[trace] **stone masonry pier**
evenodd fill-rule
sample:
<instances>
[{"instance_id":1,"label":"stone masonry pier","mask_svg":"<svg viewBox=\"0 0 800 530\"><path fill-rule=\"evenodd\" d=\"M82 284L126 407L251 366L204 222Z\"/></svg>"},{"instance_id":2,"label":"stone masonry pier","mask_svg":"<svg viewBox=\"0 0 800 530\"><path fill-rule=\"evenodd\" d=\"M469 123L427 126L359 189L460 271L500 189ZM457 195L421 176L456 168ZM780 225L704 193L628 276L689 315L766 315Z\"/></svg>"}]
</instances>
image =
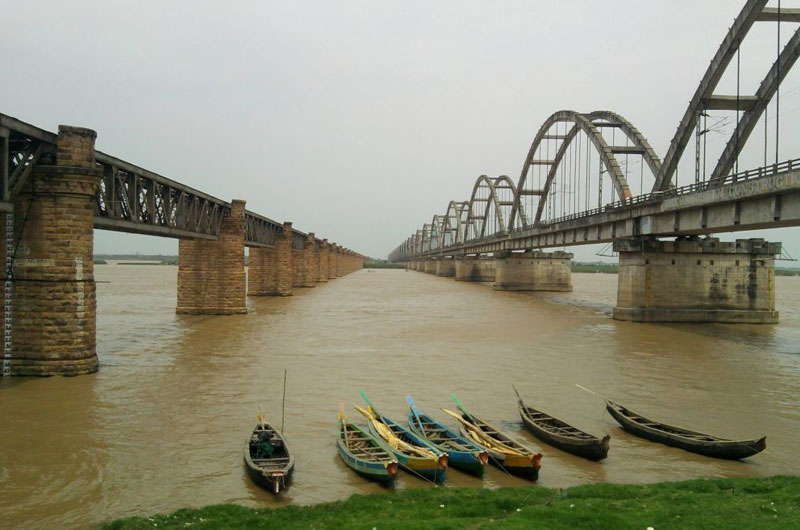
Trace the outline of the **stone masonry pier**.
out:
<instances>
[{"instance_id":1,"label":"stone masonry pier","mask_svg":"<svg viewBox=\"0 0 800 530\"><path fill-rule=\"evenodd\" d=\"M247 313L246 296L290 296L295 288L307 288L362 269L365 257L335 244L292 229L292 222L280 224L246 210L244 200L223 201L95 150L96 133L89 129L61 125L57 136L0 115L0 148L6 156L11 156L9 134L31 134L41 145L31 159L13 172L15 187L12 203L4 205L0 221L0 231L3 235L0 251L5 258L4 338L2 376L80 375L97 371L99 366L96 348L96 292L93 254L94 228L179 238L176 313L188 315L230 315ZM249 278L245 263L245 246L250 248ZM126 195L122 200L116 195L118 183ZM7 124L22 130L9 132Z\"/></svg>"}]
</instances>

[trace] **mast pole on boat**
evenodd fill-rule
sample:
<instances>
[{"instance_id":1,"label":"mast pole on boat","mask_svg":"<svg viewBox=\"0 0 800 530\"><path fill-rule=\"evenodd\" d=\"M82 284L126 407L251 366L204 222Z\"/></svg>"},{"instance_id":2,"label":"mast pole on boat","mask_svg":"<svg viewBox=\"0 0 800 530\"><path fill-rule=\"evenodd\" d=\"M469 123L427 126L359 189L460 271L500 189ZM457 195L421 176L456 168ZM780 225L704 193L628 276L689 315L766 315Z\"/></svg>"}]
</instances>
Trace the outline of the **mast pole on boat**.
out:
<instances>
[{"instance_id":1,"label":"mast pole on boat","mask_svg":"<svg viewBox=\"0 0 800 530\"><path fill-rule=\"evenodd\" d=\"M283 435L284 429L285 406L286 387L287 373L288 369L284 370L283 394L282 406L281 427L281 432Z\"/></svg>"}]
</instances>

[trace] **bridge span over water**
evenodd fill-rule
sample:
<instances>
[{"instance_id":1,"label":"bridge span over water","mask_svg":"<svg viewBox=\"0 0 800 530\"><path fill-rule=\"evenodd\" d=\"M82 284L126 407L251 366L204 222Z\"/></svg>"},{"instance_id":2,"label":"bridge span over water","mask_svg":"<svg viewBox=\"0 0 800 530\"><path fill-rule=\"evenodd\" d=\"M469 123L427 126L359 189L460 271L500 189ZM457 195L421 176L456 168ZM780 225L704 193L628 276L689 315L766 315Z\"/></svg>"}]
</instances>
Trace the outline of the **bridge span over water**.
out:
<instances>
[{"instance_id":1,"label":"bridge span over water","mask_svg":"<svg viewBox=\"0 0 800 530\"><path fill-rule=\"evenodd\" d=\"M4 260L4 303L1 310L4 332L2 375L75 375L98 370L96 347L96 295L93 260L93 229L119 231L179 239L177 313L221 315L247 313L246 296L290 296L294 288L311 287L362 268L365 257L340 245L294 229L291 222L280 223L246 209L244 199L227 202L95 149L96 132L81 127L59 126L58 135L0 113L0 235L0 254ZM249 269L245 268L245 247L249 247Z\"/></svg>"},{"instance_id":2,"label":"bridge span over water","mask_svg":"<svg viewBox=\"0 0 800 530\"><path fill-rule=\"evenodd\" d=\"M519 178L479 176L467 201L450 201L444 213L436 215L390 253L391 261L408 263L408 267L465 281L490 281L500 290L571 290L569 252L544 252L548 248L609 242L619 254L619 285L614 318L638 321L744 322L773 323L779 318L774 303L774 258L781 253L781 244L752 239L726 243L709 236L719 233L800 225L800 159L780 152L780 86L800 56L800 7L768 7L768 0L748 0L726 35L692 97L662 160L639 129L623 116L611 111L577 112L568 110L556 111L540 126L524 159ZM754 26L767 23L778 33L776 55L765 58L761 81L754 93L740 92L741 48ZM708 134L715 131L715 113L722 113L733 125L726 142L717 152L708 149ZM763 147L763 162L753 170L738 167L743 151L759 141ZM677 174L683 155L693 158L693 181L681 185ZM734 94L717 91L726 72L737 80Z\"/></svg>"}]
</instances>

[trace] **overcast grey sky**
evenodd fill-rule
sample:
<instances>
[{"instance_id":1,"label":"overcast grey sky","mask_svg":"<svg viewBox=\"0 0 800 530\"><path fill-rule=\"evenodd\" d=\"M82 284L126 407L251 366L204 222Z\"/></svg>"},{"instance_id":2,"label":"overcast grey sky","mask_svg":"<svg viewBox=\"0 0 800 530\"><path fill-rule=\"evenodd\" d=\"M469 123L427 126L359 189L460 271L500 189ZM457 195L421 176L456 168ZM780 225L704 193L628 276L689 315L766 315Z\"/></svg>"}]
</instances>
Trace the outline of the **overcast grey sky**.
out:
<instances>
[{"instance_id":1,"label":"overcast grey sky","mask_svg":"<svg viewBox=\"0 0 800 530\"><path fill-rule=\"evenodd\" d=\"M375 257L383 257L436 213L443 214L450 200L467 200L478 175L509 175L516 181L531 142L541 123L556 110L612 110L626 116L646 135L661 158L704 71L745 0L500 1L318 1L265 2L5 0L0 41L7 62L0 88L0 111L54 132L60 123L89 127L98 131L97 148L223 199L245 198L249 209ZM742 50L742 92L753 91L775 56L775 29L774 24L754 30ZM784 82L782 158L800 157L800 104L800 75L794 70ZM177 253L175 240L97 231L95 249L99 253ZM756 235L783 241L789 252L800 258L800 229L784 229ZM596 248L575 247L576 259L595 259ZM740 168L760 165L757 147Z\"/></svg>"}]
</instances>

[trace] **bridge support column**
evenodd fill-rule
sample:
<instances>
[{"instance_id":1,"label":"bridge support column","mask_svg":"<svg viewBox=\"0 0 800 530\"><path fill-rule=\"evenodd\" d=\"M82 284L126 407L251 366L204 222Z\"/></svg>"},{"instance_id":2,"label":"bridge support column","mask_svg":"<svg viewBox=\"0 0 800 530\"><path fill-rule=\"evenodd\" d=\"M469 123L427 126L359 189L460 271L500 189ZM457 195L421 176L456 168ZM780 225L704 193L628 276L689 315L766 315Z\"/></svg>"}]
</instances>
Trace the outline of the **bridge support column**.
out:
<instances>
[{"instance_id":1,"label":"bridge support column","mask_svg":"<svg viewBox=\"0 0 800 530\"><path fill-rule=\"evenodd\" d=\"M328 271L328 279L336 279L336 270L337 250L337 246L334 242L329 248Z\"/></svg>"},{"instance_id":2,"label":"bridge support column","mask_svg":"<svg viewBox=\"0 0 800 530\"><path fill-rule=\"evenodd\" d=\"M14 203L14 240L19 241L12 270L13 284L11 337L7 337L6 362L9 375L22 376L78 375L98 371L98 361L96 353L96 288L93 273L93 238L94 198L100 178L99 170L95 168L95 131L76 127L59 126L56 166L38 166Z\"/></svg>"},{"instance_id":3,"label":"bridge support column","mask_svg":"<svg viewBox=\"0 0 800 530\"><path fill-rule=\"evenodd\" d=\"M464 256L455 259L455 275L454 277L456 281L480 281L480 276L477 267L477 257Z\"/></svg>"},{"instance_id":4,"label":"bridge support column","mask_svg":"<svg viewBox=\"0 0 800 530\"><path fill-rule=\"evenodd\" d=\"M443 277L453 277L455 274L455 260L442 258L442 259L436 261L436 275Z\"/></svg>"},{"instance_id":5,"label":"bridge support column","mask_svg":"<svg viewBox=\"0 0 800 530\"><path fill-rule=\"evenodd\" d=\"M337 246L336 259L336 266L335 270L336 272L336 276L339 277L343 276L344 262L346 255L341 246Z\"/></svg>"},{"instance_id":6,"label":"bridge support column","mask_svg":"<svg viewBox=\"0 0 800 530\"><path fill-rule=\"evenodd\" d=\"M305 243L304 241L305 264L304 270L305 272L303 287L315 287L316 281L318 276L318 272L317 268L319 259L315 235L313 232L308 234Z\"/></svg>"},{"instance_id":7,"label":"bridge support column","mask_svg":"<svg viewBox=\"0 0 800 530\"><path fill-rule=\"evenodd\" d=\"M292 248L292 287L305 287L305 271L306 259L305 250L301 250Z\"/></svg>"},{"instance_id":8,"label":"bridge support column","mask_svg":"<svg viewBox=\"0 0 800 530\"><path fill-rule=\"evenodd\" d=\"M329 247L327 239L323 239L320 245L320 249L318 255L317 282L328 282L329 256Z\"/></svg>"},{"instance_id":9,"label":"bridge support column","mask_svg":"<svg viewBox=\"0 0 800 530\"><path fill-rule=\"evenodd\" d=\"M573 254L561 251L548 253L539 251L528 251L524 253L508 253L497 257L495 261L496 271L493 289L507 291L560 291L565 292L572 291L571 278L571 262Z\"/></svg>"},{"instance_id":10,"label":"bridge support column","mask_svg":"<svg viewBox=\"0 0 800 530\"><path fill-rule=\"evenodd\" d=\"M712 322L735 323L777 323L779 314L775 309L774 296L774 257L781 252L781 243L768 243L761 239L739 240L735 242L720 242L715 237L701 240L662 241L653 239L616 240L613 249L619 253L618 301L613 313L615 319L642 322Z\"/></svg>"},{"instance_id":11,"label":"bridge support column","mask_svg":"<svg viewBox=\"0 0 800 530\"><path fill-rule=\"evenodd\" d=\"M277 253L275 248L263 247L251 247L250 252L248 272L247 291L248 296L260 296L277 295Z\"/></svg>"},{"instance_id":12,"label":"bridge support column","mask_svg":"<svg viewBox=\"0 0 800 530\"><path fill-rule=\"evenodd\" d=\"M176 314L189 314L225 315L246 313L246 278L244 258L245 226L245 201L233 200L230 214L222 219L217 240L193 239L180 239L179 244L178 297Z\"/></svg>"},{"instance_id":13,"label":"bridge support column","mask_svg":"<svg viewBox=\"0 0 800 530\"><path fill-rule=\"evenodd\" d=\"M437 269L437 260L436 260L429 259L424 262L424 272L430 274L435 274Z\"/></svg>"},{"instance_id":14,"label":"bridge support column","mask_svg":"<svg viewBox=\"0 0 800 530\"><path fill-rule=\"evenodd\" d=\"M276 262L277 268L276 295L281 296L292 296L293 279L294 275L293 268L293 255L294 251L292 247L293 235L292 222L284 222L282 232L276 238Z\"/></svg>"}]
</instances>

